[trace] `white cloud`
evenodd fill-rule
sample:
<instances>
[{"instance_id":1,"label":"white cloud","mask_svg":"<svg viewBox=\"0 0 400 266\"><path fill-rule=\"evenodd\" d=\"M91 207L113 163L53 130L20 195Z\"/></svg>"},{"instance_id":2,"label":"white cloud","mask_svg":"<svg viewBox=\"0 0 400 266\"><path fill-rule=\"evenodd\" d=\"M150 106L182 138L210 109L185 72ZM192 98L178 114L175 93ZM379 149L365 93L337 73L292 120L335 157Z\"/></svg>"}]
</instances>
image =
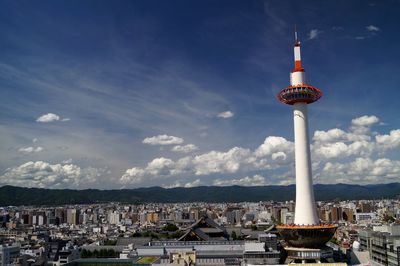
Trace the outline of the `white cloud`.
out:
<instances>
[{"instance_id":1,"label":"white cloud","mask_svg":"<svg viewBox=\"0 0 400 266\"><path fill-rule=\"evenodd\" d=\"M142 168L138 167L134 167L126 171L124 175L120 179L121 184L137 184L143 182L147 178L153 179L156 178L165 178L173 176L177 176L185 174L190 175L206 175L214 173L235 173L243 166L251 163L251 150L235 147L226 152L222 152L212 151L201 155L184 157L176 161L164 157L156 158L148 163L146 167Z\"/></svg>"},{"instance_id":2,"label":"white cloud","mask_svg":"<svg viewBox=\"0 0 400 266\"><path fill-rule=\"evenodd\" d=\"M372 25L368 25L367 27L366 25L366 29L371 32L376 32L381 31L379 30L381 29L376 26Z\"/></svg>"},{"instance_id":3,"label":"white cloud","mask_svg":"<svg viewBox=\"0 0 400 266\"><path fill-rule=\"evenodd\" d=\"M396 129L398 130L392 130L389 135L377 135L375 136L376 144L378 145L378 149L383 150L388 150L400 148L400 129Z\"/></svg>"},{"instance_id":4,"label":"white cloud","mask_svg":"<svg viewBox=\"0 0 400 266\"><path fill-rule=\"evenodd\" d=\"M62 163L63 164L71 164L73 162L72 158L68 158L70 159L63 160Z\"/></svg>"},{"instance_id":5,"label":"white cloud","mask_svg":"<svg viewBox=\"0 0 400 266\"><path fill-rule=\"evenodd\" d=\"M144 170L137 167L134 167L130 169L127 169L125 173L122 176L119 181L122 184L135 184L140 183L144 180L143 179L145 172Z\"/></svg>"},{"instance_id":6,"label":"white cloud","mask_svg":"<svg viewBox=\"0 0 400 266\"><path fill-rule=\"evenodd\" d=\"M374 149L374 144L366 141L356 141L349 144L342 142L326 143L314 145L313 150L317 158L327 159L340 158L342 159L346 157L353 156L370 156Z\"/></svg>"},{"instance_id":7,"label":"white cloud","mask_svg":"<svg viewBox=\"0 0 400 266\"><path fill-rule=\"evenodd\" d=\"M186 165L191 162L186 159L187 158L182 158L176 162L168 158L160 157L161 158L156 158L149 162L145 168L135 167L127 170L120 179L120 183L125 184L137 184L143 182L146 177L152 179L156 178L160 178L174 176L182 174L189 170Z\"/></svg>"},{"instance_id":8,"label":"white cloud","mask_svg":"<svg viewBox=\"0 0 400 266\"><path fill-rule=\"evenodd\" d=\"M183 143L185 141L181 138L173 136L169 136L164 134L165 135L160 135L146 138L141 142L145 144L156 145L174 145Z\"/></svg>"},{"instance_id":9,"label":"white cloud","mask_svg":"<svg viewBox=\"0 0 400 266\"><path fill-rule=\"evenodd\" d=\"M398 182L398 178L400 175L400 161L395 161L385 158L374 160L370 158L362 158L360 157L350 162L344 163L332 163L330 162L326 163L320 177L324 183L354 183L359 184L382 183L382 177L385 178L384 182Z\"/></svg>"},{"instance_id":10,"label":"white cloud","mask_svg":"<svg viewBox=\"0 0 400 266\"><path fill-rule=\"evenodd\" d=\"M43 115L37 118L36 120L37 122L46 123L57 121L61 121L63 122L70 121L70 118L62 118L58 115L53 113L50 113Z\"/></svg>"},{"instance_id":11,"label":"white cloud","mask_svg":"<svg viewBox=\"0 0 400 266\"><path fill-rule=\"evenodd\" d=\"M357 135L369 135L370 133L370 127L373 125L378 123L379 122L379 118L373 115L371 116L365 115L351 120L352 124L351 128L352 133L356 134Z\"/></svg>"},{"instance_id":12,"label":"white cloud","mask_svg":"<svg viewBox=\"0 0 400 266\"><path fill-rule=\"evenodd\" d=\"M198 147L193 144L188 144L186 145L180 145L174 146L171 150L171 151L185 153L190 153L190 152L198 150Z\"/></svg>"},{"instance_id":13,"label":"white cloud","mask_svg":"<svg viewBox=\"0 0 400 266\"><path fill-rule=\"evenodd\" d=\"M279 152L290 153L294 151L294 143L289 141L282 137L272 136L270 136L265 139L264 143L257 148L254 154L258 157L263 157L272 155L274 153Z\"/></svg>"},{"instance_id":14,"label":"white cloud","mask_svg":"<svg viewBox=\"0 0 400 266\"><path fill-rule=\"evenodd\" d=\"M60 116L57 115L53 113L50 113L43 115L36 119L37 122L46 123L52 122L60 120Z\"/></svg>"},{"instance_id":15,"label":"white cloud","mask_svg":"<svg viewBox=\"0 0 400 266\"><path fill-rule=\"evenodd\" d=\"M320 131L318 130L314 132L313 140L315 141L324 142L330 142L342 139L346 134L343 130L336 128L325 131Z\"/></svg>"},{"instance_id":16,"label":"white cloud","mask_svg":"<svg viewBox=\"0 0 400 266\"><path fill-rule=\"evenodd\" d=\"M146 169L149 173L150 175L157 176L166 176L171 175L171 171L173 171L175 167L175 162L170 159L162 157L161 158L157 158L152 161L148 163L148 165Z\"/></svg>"},{"instance_id":17,"label":"white cloud","mask_svg":"<svg viewBox=\"0 0 400 266\"><path fill-rule=\"evenodd\" d=\"M170 185L163 185L164 188L173 188L180 187L189 188L199 186L203 183L199 180L201 179L198 179L188 182L185 183L185 182L176 181L176 182Z\"/></svg>"},{"instance_id":18,"label":"white cloud","mask_svg":"<svg viewBox=\"0 0 400 266\"><path fill-rule=\"evenodd\" d=\"M351 122L353 126L370 126L379 122L379 118L373 115L371 116L366 115L362 116L354 119L353 118Z\"/></svg>"},{"instance_id":19,"label":"white cloud","mask_svg":"<svg viewBox=\"0 0 400 266\"><path fill-rule=\"evenodd\" d=\"M127 170L120 179L121 184L139 184L150 179L165 178L182 175L191 175L202 176L212 174L234 173L243 170L271 169L279 165L286 164L293 161L287 154L293 154L293 144L282 138L277 142L281 141L281 147L279 143L273 143L274 147L270 149L268 154L260 154L260 150L264 148L260 148L257 156L249 149L239 147L235 147L225 152L215 151L211 151L200 155L183 157L175 161L164 157L156 158L148 163L145 168L135 167ZM277 137L270 137L266 139L266 143L274 142Z\"/></svg>"},{"instance_id":20,"label":"white cloud","mask_svg":"<svg viewBox=\"0 0 400 266\"><path fill-rule=\"evenodd\" d=\"M315 39L323 32L320 30L316 29L312 29L308 34L309 40Z\"/></svg>"},{"instance_id":21,"label":"white cloud","mask_svg":"<svg viewBox=\"0 0 400 266\"><path fill-rule=\"evenodd\" d=\"M194 187L201 185L201 183L200 179L196 179L196 180L189 182L185 183L184 186L185 187L187 188Z\"/></svg>"},{"instance_id":22,"label":"white cloud","mask_svg":"<svg viewBox=\"0 0 400 266\"><path fill-rule=\"evenodd\" d=\"M37 162L30 161L19 166L7 169L1 177L1 183L11 185L27 187L54 188L80 188L81 184L93 183L100 174L99 169L89 167L83 169L76 165L72 164L52 164L41 161L35 161Z\"/></svg>"},{"instance_id":23,"label":"white cloud","mask_svg":"<svg viewBox=\"0 0 400 266\"><path fill-rule=\"evenodd\" d=\"M26 154L35 153L43 151L43 148L39 146L40 147L22 147L18 149L18 152Z\"/></svg>"},{"instance_id":24,"label":"white cloud","mask_svg":"<svg viewBox=\"0 0 400 266\"><path fill-rule=\"evenodd\" d=\"M219 113L217 116L217 117L226 119L229 118L233 117L234 115L234 113L230 111L226 111Z\"/></svg>"},{"instance_id":25,"label":"white cloud","mask_svg":"<svg viewBox=\"0 0 400 266\"><path fill-rule=\"evenodd\" d=\"M39 141L37 140L39 139L35 138L33 140L32 138L32 143L35 143Z\"/></svg>"},{"instance_id":26,"label":"white cloud","mask_svg":"<svg viewBox=\"0 0 400 266\"><path fill-rule=\"evenodd\" d=\"M213 173L233 173L238 171L243 164L248 163L248 159L250 158L251 150L238 147L235 147L226 152L221 152L213 151L200 155L195 156L193 159L194 171L196 175L207 175Z\"/></svg>"},{"instance_id":27,"label":"white cloud","mask_svg":"<svg viewBox=\"0 0 400 266\"><path fill-rule=\"evenodd\" d=\"M121 184L130 184L139 185L149 181L160 180L171 177L178 178L190 176L207 176L212 174L217 178L214 183L219 185L238 184L268 184L262 177L249 176L242 178L229 180L217 176L227 174L244 173L248 171L258 171L263 170L269 173L270 184L286 184L293 183L294 171L294 143L282 137L274 136L268 136L260 146L253 150L236 146L226 151L211 151L201 154L186 156L176 160L163 157L156 158L148 163L146 167L134 167L127 170L120 180ZM392 180L395 170L383 169L383 165L391 165L396 167L397 161L388 158L383 161L375 158L384 156L389 151L400 148L400 129L393 130L386 134L381 134L369 131L372 125L379 123L379 118L373 115L369 116L365 115L353 119L350 126L347 130L335 128L324 131L320 130L314 132L311 148L314 177L317 183L332 183L343 182L347 183L372 182L384 182ZM363 164L368 164L367 170L371 172L365 181L361 175L362 170L351 172L352 168L361 169ZM179 186L184 186L184 182L179 182ZM337 173L338 181L333 173ZM361 176L356 176L359 172ZM363 161L359 158L367 160Z\"/></svg>"},{"instance_id":28,"label":"white cloud","mask_svg":"<svg viewBox=\"0 0 400 266\"><path fill-rule=\"evenodd\" d=\"M321 143L321 142L328 143L335 142L340 140L345 141L356 141L369 140L370 138L368 135L358 134L347 132L341 129L336 128L325 131L321 131L317 130L314 132L313 141Z\"/></svg>"},{"instance_id":29,"label":"white cloud","mask_svg":"<svg viewBox=\"0 0 400 266\"><path fill-rule=\"evenodd\" d=\"M263 186L267 185L267 181L266 178L260 175L255 175L252 177L246 176L246 177L238 179L218 179L214 180L213 185L218 186L229 186L233 185L246 186Z\"/></svg>"}]
</instances>

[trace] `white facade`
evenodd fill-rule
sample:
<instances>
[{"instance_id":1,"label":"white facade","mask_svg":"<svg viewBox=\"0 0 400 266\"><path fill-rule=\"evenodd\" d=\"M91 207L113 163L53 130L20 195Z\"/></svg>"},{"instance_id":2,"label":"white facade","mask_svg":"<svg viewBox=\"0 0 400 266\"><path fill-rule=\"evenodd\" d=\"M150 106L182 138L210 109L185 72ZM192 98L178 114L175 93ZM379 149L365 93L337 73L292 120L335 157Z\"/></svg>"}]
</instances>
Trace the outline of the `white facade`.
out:
<instances>
[{"instance_id":1,"label":"white facade","mask_svg":"<svg viewBox=\"0 0 400 266\"><path fill-rule=\"evenodd\" d=\"M297 71L298 72L294 72L290 73L290 82L292 86L297 85L304 84L305 78L305 72Z\"/></svg>"},{"instance_id":2,"label":"white facade","mask_svg":"<svg viewBox=\"0 0 400 266\"><path fill-rule=\"evenodd\" d=\"M319 222L316 210L314 196L312 179L311 158L308 131L308 124L307 103L296 103L294 106L294 122L295 144L295 155L296 189L295 224L302 225L309 225L318 224Z\"/></svg>"}]
</instances>

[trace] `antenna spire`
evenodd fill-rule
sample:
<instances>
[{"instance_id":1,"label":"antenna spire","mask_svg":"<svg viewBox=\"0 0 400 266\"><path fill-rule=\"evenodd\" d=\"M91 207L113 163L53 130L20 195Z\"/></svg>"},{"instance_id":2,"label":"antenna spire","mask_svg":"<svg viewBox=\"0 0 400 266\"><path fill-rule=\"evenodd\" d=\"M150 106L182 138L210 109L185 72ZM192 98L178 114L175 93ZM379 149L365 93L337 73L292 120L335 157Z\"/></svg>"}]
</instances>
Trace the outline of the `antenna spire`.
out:
<instances>
[{"instance_id":1,"label":"antenna spire","mask_svg":"<svg viewBox=\"0 0 400 266\"><path fill-rule=\"evenodd\" d=\"M298 41L297 28L297 27L296 23L294 26L295 40L296 44Z\"/></svg>"}]
</instances>

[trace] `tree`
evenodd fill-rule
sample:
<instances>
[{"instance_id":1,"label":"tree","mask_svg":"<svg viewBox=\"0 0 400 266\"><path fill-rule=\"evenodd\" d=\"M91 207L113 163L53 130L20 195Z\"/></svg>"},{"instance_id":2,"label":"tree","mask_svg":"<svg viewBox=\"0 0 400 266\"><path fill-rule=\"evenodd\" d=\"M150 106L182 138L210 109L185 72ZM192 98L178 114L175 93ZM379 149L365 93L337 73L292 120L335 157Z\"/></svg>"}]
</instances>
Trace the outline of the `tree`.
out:
<instances>
[{"instance_id":1,"label":"tree","mask_svg":"<svg viewBox=\"0 0 400 266\"><path fill-rule=\"evenodd\" d=\"M81 253L81 257L84 258L88 258L89 256L87 255L89 255L87 250L85 249L83 249Z\"/></svg>"},{"instance_id":2,"label":"tree","mask_svg":"<svg viewBox=\"0 0 400 266\"><path fill-rule=\"evenodd\" d=\"M383 221L388 223L392 223L395 222L396 219L392 216L387 214L385 214L383 218Z\"/></svg>"},{"instance_id":3,"label":"tree","mask_svg":"<svg viewBox=\"0 0 400 266\"><path fill-rule=\"evenodd\" d=\"M164 232L165 231L174 232L178 230L179 229L175 224L169 223L163 227Z\"/></svg>"},{"instance_id":4,"label":"tree","mask_svg":"<svg viewBox=\"0 0 400 266\"><path fill-rule=\"evenodd\" d=\"M231 239L233 240L237 240L237 235L235 231L232 231L231 235Z\"/></svg>"}]
</instances>

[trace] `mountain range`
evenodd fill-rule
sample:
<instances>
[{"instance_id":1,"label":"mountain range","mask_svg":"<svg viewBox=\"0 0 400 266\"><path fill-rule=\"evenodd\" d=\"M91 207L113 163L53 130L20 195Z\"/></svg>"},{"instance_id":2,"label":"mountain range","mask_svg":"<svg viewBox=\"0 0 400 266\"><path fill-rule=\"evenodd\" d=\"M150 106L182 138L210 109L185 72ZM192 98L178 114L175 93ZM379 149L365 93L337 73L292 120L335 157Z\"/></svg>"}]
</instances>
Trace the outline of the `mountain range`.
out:
<instances>
[{"instance_id":1,"label":"mountain range","mask_svg":"<svg viewBox=\"0 0 400 266\"><path fill-rule=\"evenodd\" d=\"M260 201L280 201L295 200L295 185L283 186L255 186L251 187L237 186L227 186L223 187L213 186L203 186L188 188L168 188L156 187L113 190L107 190L89 189L81 190L59 189L30 188L9 186L0 186L0 206L9 206L32 205L36 206L43 205L85 204L94 203L117 202L135 204L141 203L158 202L170 203L175 202L238 202L249 201L253 202ZM343 200L371 199L394 198L400 196L400 183L392 183L388 184L362 185L336 184L331 184L327 185L319 184L314 185L315 198L322 201Z\"/></svg>"}]
</instances>

